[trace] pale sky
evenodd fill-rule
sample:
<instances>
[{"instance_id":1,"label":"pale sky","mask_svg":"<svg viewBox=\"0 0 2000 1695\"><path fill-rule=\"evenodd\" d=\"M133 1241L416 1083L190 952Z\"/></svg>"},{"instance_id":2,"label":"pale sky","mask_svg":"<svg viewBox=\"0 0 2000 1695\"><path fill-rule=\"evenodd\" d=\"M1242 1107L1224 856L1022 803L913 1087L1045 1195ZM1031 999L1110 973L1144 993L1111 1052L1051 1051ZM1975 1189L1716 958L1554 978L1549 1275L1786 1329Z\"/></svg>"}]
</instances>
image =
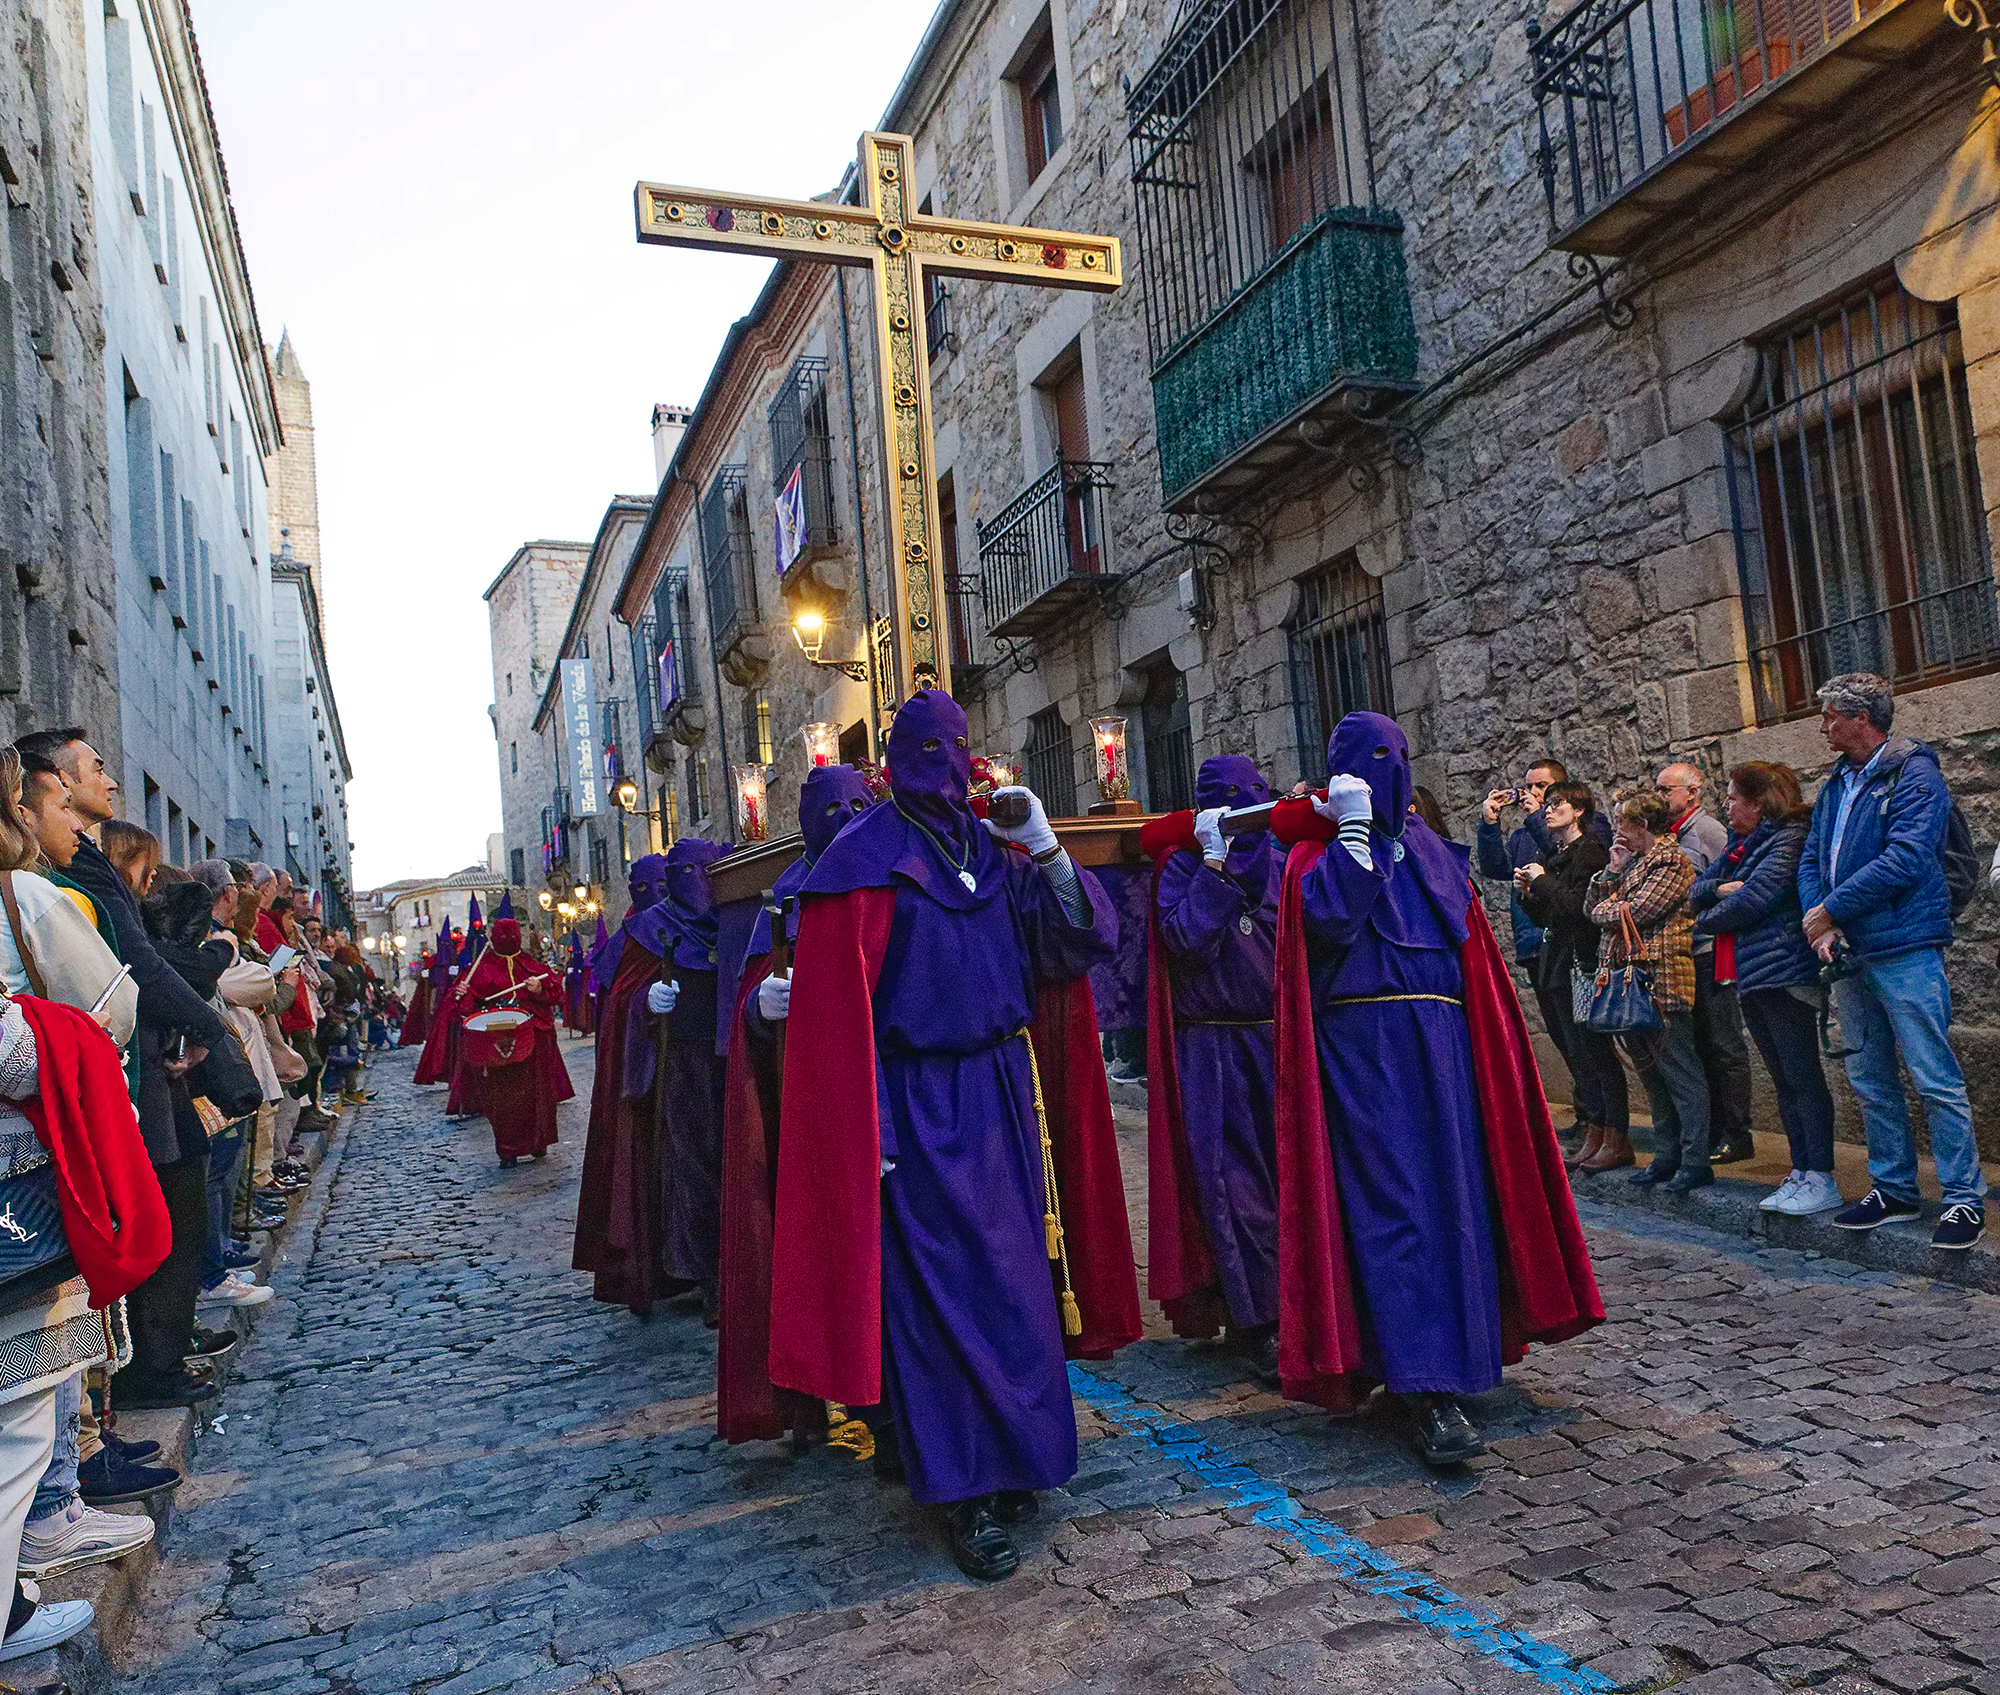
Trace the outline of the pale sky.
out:
<instances>
[{"instance_id":1,"label":"pale sky","mask_svg":"<svg viewBox=\"0 0 2000 1695\"><path fill-rule=\"evenodd\" d=\"M263 332L273 348L286 327L313 386L329 657L354 776L349 795L357 888L483 860L487 834L500 826L486 609L479 596L523 540L591 538L610 497L654 488L649 419L655 401L695 403L727 326L750 305L767 263L638 246L633 236L632 187L640 178L805 197L830 189L886 105L931 12L932 0L869 0L864 4L497 0L473 8L431 0L193 0L194 17Z\"/></svg>"}]
</instances>

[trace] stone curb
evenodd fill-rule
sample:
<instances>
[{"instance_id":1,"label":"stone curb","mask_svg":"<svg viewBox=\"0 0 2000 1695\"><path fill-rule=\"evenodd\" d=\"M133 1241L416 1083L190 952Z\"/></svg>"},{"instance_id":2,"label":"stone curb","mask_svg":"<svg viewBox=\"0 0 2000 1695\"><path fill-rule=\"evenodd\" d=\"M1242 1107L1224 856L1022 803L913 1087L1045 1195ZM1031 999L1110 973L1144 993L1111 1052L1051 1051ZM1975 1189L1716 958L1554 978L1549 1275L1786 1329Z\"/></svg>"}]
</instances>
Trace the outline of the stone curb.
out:
<instances>
[{"instance_id":1,"label":"stone curb","mask_svg":"<svg viewBox=\"0 0 2000 1695\"><path fill-rule=\"evenodd\" d=\"M96 1613L93 1627L54 1652L7 1663L0 1671L0 1684L32 1689L61 1678L79 1695L114 1689L121 1680L106 1660L121 1658L138 1625L146 1589L172 1531L172 1500L153 1509L157 1534L143 1549L116 1562L85 1567L42 1583L44 1600L89 1599ZM297 1211L266 1240L261 1270L265 1281L283 1294L293 1294L310 1259L351 1134L367 1106L345 1110L330 1136L311 1132L303 1138L314 1179ZM126 1438L160 1441L163 1461L190 1476L201 1426L190 1408L118 1413L118 1432ZM224 1394L203 1412L226 1413L230 1367L257 1328L265 1308L234 1309L227 1320L240 1336L239 1350L224 1362ZM136 1504L109 1509L130 1513ZM302 1254L291 1251L295 1243L304 1244Z\"/></svg>"},{"instance_id":2,"label":"stone curb","mask_svg":"<svg viewBox=\"0 0 2000 1695\"><path fill-rule=\"evenodd\" d=\"M1873 1269L1993 1293L2000 1293L2000 1257L1990 1235L1969 1251L1932 1250L1929 1237L1935 1221L1929 1213L1920 1223L1889 1225L1861 1232L1838 1229L1831 1222L1831 1213L1798 1217L1762 1211L1759 1203L1773 1191L1770 1186L1735 1180L1719 1173L1715 1184L1683 1196L1668 1196L1655 1187L1636 1188L1627 1181L1629 1168L1572 1180L1576 1199L1606 1206L1647 1211L1771 1246L1803 1251Z\"/></svg>"},{"instance_id":3,"label":"stone curb","mask_svg":"<svg viewBox=\"0 0 2000 1695\"><path fill-rule=\"evenodd\" d=\"M1922 1223L1884 1226L1868 1233L1835 1229L1829 1212L1804 1218L1764 1212L1758 1204L1772 1192L1771 1186L1730 1177L1723 1167L1713 1185L1683 1197L1665 1195L1657 1188L1636 1188L1627 1182L1629 1168L1571 1179L1577 1200L1617 1207L1644 1210L1767 1245L1835 1258L1871 1269L2000 1295L2000 1229L1991 1232L1969 1251L1936 1251L1928 1245L1936 1208L1929 1208ZM1109 1094L1116 1112L1133 1115L1135 1127L1143 1132L1147 1103L1145 1083L1110 1081ZM1649 1132L1635 1125L1632 1144L1642 1152L1650 1150Z\"/></svg>"}]
</instances>

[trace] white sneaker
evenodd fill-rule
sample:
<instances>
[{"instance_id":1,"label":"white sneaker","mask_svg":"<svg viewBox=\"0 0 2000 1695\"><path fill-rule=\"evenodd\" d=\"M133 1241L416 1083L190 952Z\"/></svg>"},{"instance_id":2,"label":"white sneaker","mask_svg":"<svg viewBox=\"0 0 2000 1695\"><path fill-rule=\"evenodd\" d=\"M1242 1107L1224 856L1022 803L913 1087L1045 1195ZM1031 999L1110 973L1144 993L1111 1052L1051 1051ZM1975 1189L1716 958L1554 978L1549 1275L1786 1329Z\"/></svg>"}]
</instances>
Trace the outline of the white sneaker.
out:
<instances>
[{"instance_id":1,"label":"white sneaker","mask_svg":"<svg viewBox=\"0 0 2000 1695\"><path fill-rule=\"evenodd\" d=\"M262 1305L273 1298L274 1292L270 1287L252 1285L232 1274L226 1276L216 1285L201 1292L198 1305L224 1305L236 1307L250 1307Z\"/></svg>"},{"instance_id":2,"label":"white sneaker","mask_svg":"<svg viewBox=\"0 0 2000 1695\"><path fill-rule=\"evenodd\" d=\"M1774 1192L1759 1203L1760 1210L1779 1212L1788 1211L1788 1202L1800 1183L1808 1175L1794 1167Z\"/></svg>"},{"instance_id":3,"label":"white sneaker","mask_svg":"<svg viewBox=\"0 0 2000 1695\"><path fill-rule=\"evenodd\" d=\"M21 1658L55 1647L79 1634L93 1622L94 1608L88 1600L40 1603L38 1586L25 1578L22 1583L23 1591L36 1606L29 1618L0 1644L0 1662Z\"/></svg>"},{"instance_id":4,"label":"white sneaker","mask_svg":"<svg viewBox=\"0 0 2000 1695\"><path fill-rule=\"evenodd\" d=\"M1840 1207L1845 1203L1837 1182L1831 1173L1819 1172L1796 1173L1798 1180L1782 1205L1771 1209L1792 1216L1805 1216Z\"/></svg>"},{"instance_id":5,"label":"white sneaker","mask_svg":"<svg viewBox=\"0 0 2000 1695\"><path fill-rule=\"evenodd\" d=\"M115 1560L149 1543L155 1534L155 1523L149 1516L114 1515L88 1506L76 1498L63 1512L24 1527L18 1568L21 1575L45 1579L87 1565Z\"/></svg>"}]
</instances>

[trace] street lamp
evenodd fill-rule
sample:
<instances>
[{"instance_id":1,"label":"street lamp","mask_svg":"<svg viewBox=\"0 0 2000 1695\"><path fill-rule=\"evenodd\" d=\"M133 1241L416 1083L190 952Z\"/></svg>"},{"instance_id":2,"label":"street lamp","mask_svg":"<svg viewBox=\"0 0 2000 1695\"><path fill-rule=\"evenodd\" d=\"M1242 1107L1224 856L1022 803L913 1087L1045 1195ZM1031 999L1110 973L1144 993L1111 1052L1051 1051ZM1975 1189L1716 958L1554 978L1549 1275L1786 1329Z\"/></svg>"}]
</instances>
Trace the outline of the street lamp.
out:
<instances>
[{"instance_id":1,"label":"street lamp","mask_svg":"<svg viewBox=\"0 0 2000 1695\"><path fill-rule=\"evenodd\" d=\"M625 777L615 785L612 796L615 805L624 812L631 813L637 810L640 793L638 783L630 777Z\"/></svg>"},{"instance_id":2,"label":"street lamp","mask_svg":"<svg viewBox=\"0 0 2000 1695\"><path fill-rule=\"evenodd\" d=\"M587 900L590 892L588 886L584 884L578 884L573 887L573 896L576 902L581 903Z\"/></svg>"},{"instance_id":3,"label":"street lamp","mask_svg":"<svg viewBox=\"0 0 2000 1695\"><path fill-rule=\"evenodd\" d=\"M542 911L548 911L554 906L554 898L551 892L546 888L538 892L537 898Z\"/></svg>"},{"instance_id":4,"label":"street lamp","mask_svg":"<svg viewBox=\"0 0 2000 1695\"><path fill-rule=\"evenodd\" d=\"M863 660L827 661L820 658L828 628L827 621L821 612L807 608L794 615L792 628L796 643L809 662L817 667L834 669L856 683L867 682L867 667Z\"/></svg>"}]
</instances>

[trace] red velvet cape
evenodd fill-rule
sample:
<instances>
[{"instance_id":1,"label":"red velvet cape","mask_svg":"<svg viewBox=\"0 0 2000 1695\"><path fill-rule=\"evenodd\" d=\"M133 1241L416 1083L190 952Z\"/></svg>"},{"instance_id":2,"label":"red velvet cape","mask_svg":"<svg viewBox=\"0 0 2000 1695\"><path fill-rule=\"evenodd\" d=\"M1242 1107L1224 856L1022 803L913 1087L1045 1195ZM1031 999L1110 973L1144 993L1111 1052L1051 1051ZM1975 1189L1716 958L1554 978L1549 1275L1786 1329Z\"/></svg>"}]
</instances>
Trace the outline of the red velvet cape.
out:
<instances>
[{"instance_id":1,"label":"red velvet cape","mask_svg":"<svg viewBox=\"0 0 2000 1695\"><path fill-rule=\"evenodd\" d=\"M1322 1092L1308 972L1302 880L1326 850L1333 828L1304 799L1279 803L1271 827L1290 847L1277 928L1276 1027L1281 1379L1285 1396L1338 1410L1352 1406L1373 1385L1365 1369ZM1479 902L1468 886L1467 940L1461 951L1466 1014L1478 1091L1499 1275L1503 1360L1516 1364L1530 1343L1564 1341L1602 1322L1605 1315L1513 983Z\"/></svg>"},{"instance_id":2,"label":"red velvet cape","mask_svg":"<svg viewBox=\"0 0 2000 1695\"><path fill-rule=\"evenodd\" d=\"M35 1038L40 1095L17 1103L54 1159L60 1212L70 1249L88 1286L90 1307L100 1310L137 1287L165 1260L173 1239L168 1210L141 1135L117 1047L95 1020L76 1008L26 995L15 997Z\"/></svg>"},{"instance_id":3,"label":"red velvet cape","mask_svg":"<svg viewBox=\"0 0 2000 1695\"><path fill-rule=\"evenodd\" d=\"M874 1405L881 1400L881 1287L880 1140L872 1000L894 915L895 890L880 886L812 899L803 909L794 971L793 1016L787 1038L773 1251L769 1379L779 1386L850 1405ZM1103 1358L1141 1333L1137 1284L1101 1048L1087 978L1044 991L1031 1026L1054 1153L1072 1279L1084 1334L1063 1339L1068 1358Z\"/></svg>"},{"instance_id":4,"label":"red velvet cape","mask_svg":"<svg viewBox=\"0 0 2000 1695\"><path fill-rule=\"evenodd\" d=\"M515 954L511 976L507 957L488 944L468 972L461 973L457 1017L462 1020L503 1003L498 997L511 987L517 1009L529 1013L535 1033L534 1050L518 1064L532 1073L540 1086L530 1088L526 1075L508 1077L509 1066L489 1075L468 1061L469 1045L463 1034L454 1046L452 1099L487 1117L504 1156L520 1147L547 1146L555 1141L555 1106L575 1092L555 1038L554 1010L562 994L562 979L549 965L526 953Z\"/></svg>"},{"instance_id":5,"label":"red velvet cape","mask_svg":"<svg viewBox=\"0 0 2000 1695\"><path fill-rule=\"evenodd\" d=\"M624 1099L625 1041L630 1001L643 995L660 970L661 959L625 936L612 984L604 993L596 1041L595 1071L572 1260L573 1267L598 1274L594 1297L615 1304L642 1306L671 1295L680 1285L668 1285L660 1270L664 1207L657 1156L647 1157L655 1134L650 1101L632 1102Z\"/></svg>"},{"instance_id":6,"label":"red velvet cape","mask_svg":"<svg viewBox=\"0 0 2000 1695\"><path fill-rule=\"evenodd\" d=\"M818 1426L823 1410L816 1399L773 1386L769 1372L776 1160L781 1079L764 1074L745 1039L745 1012L750 998L770 970L770 956L762 953L746 961L736 999L727 1059L724 1107L717 1366L718 1431L729 1443L778 1439L789 1429Z\"/></svg>"},{"instance_id":7,"label":"red velvet cape","mask_svg":"<svg viewBox=\"0 0 2000 1695\"><path fill-rule=\"evenodd\" d=\"M428 1036L433 992L427 978L420 978L406 1008L397 1046L406 1047L423 1044Z\"/></svg>"},{"instance_id":8,"label":"red velvet cape","mask_svg":"<svg viewBox=\"0 0 2000 1695\"><path fill-rule=\"evenodd\" d=\"M455 1003L462 977L450 977L438 993L432 1009L430 1027L414 1073L414 1082L422 1086L450 1080L454 1066L456 1025Z\"/></svg>"},{"instance_id":9,"label":"red velvet cape","mask_svg":"<svg viewBox=\"0 0 2000 1695\"><path fill-rule=\"evenodd\" d=\"M1197 1203L1197 1191L1186 1136L1184 1107L1178 1075L1175 1020L1169 960L1158 920L1158 888L1166 864L1176 851L1198 852L1193 830L1194 811L1182 810L1147 822L1140 830L1140 850L1155 861L1148 913L1148 1295L1160 1304L1178 1336L1202 1338L1215 1336L1228 1317L1206 1228Z\"/></svg>"}]
</instances>

